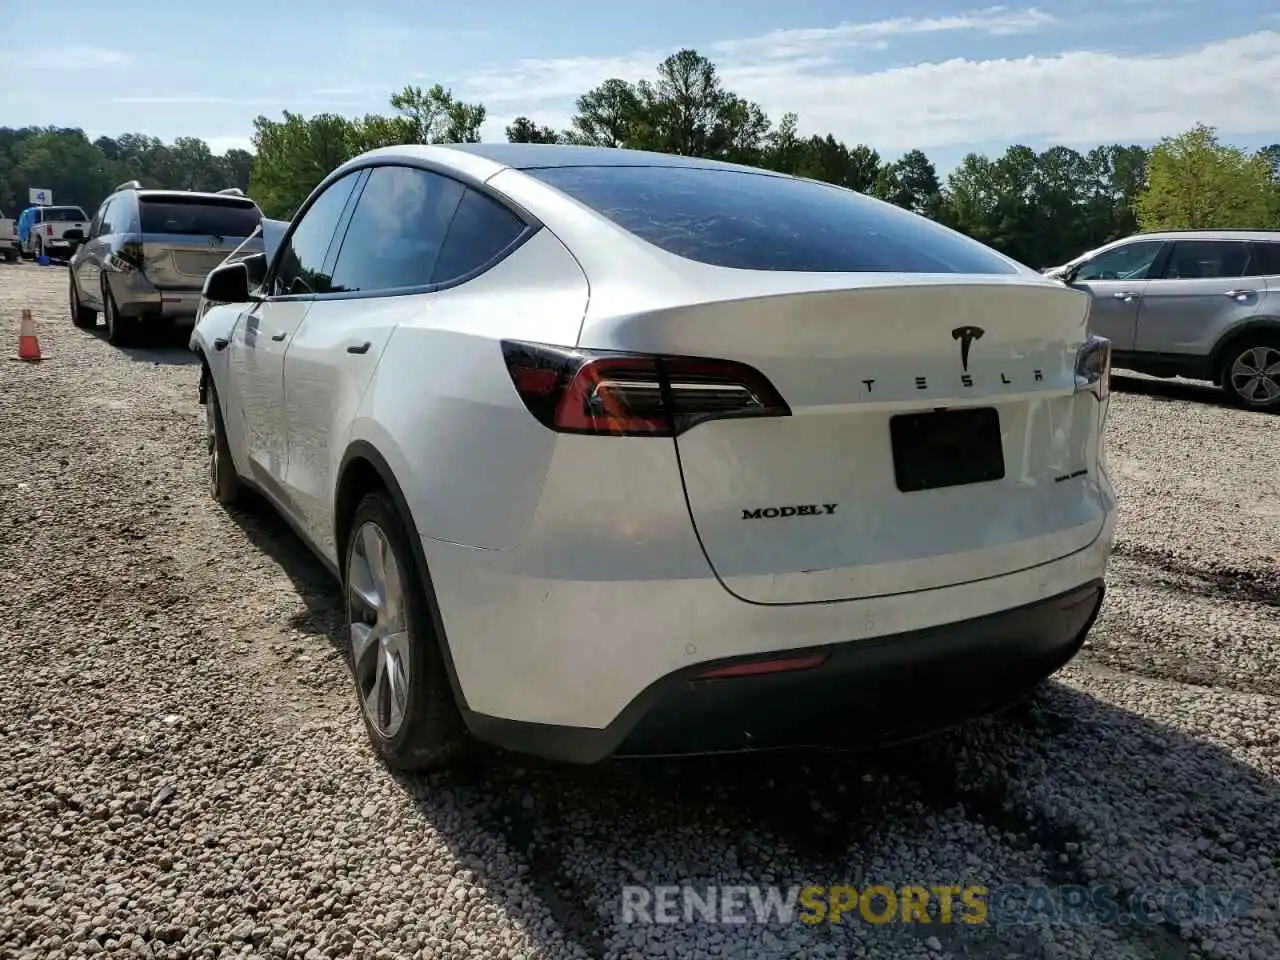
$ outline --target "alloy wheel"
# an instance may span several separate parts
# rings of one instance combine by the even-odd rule
[[[367,521],[357,530],[349,554],[347,576],[351,647],[356,684],[364,715],[379,735],[387,739],[394,738],[405,722],[410,682],[410,642],[405,611],[405,592],[401,571],[384,531],[375,522]]]
[[[1230,384],[1235,393],[1244,401],[1254,406],[1268,406],[1280,401],[1280,347],[1268,345],[1258,345],[1244,351],[1235,359],[1230,372]]]
[[[206,417],[207,453],[210,488],[216,498],[219,488],[218,481],[220,464],[219,455],[217,412],[217,399],[211,390],[205,402]]]

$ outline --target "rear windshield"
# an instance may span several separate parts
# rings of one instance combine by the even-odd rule
[[[141,232],[146,233],[201,235],[224,237],[247,237],[259,226],[261,215],[256,205],[242,200],[203,198],[163,198],[149,199],[140,198]]]
[[[810,272],[867,272],[1015,274],[1019,268],[983,245],[914,214],[845,189],[807,181],[767,175],[706,168],[599,166],[528,169],[524,171],[602,214],[632,234],[673,254],[710,265],[755,270]]]
[[[40,209],[40,222],[70,222],[85,221],[89,219],[81,209],[74,207],[45,207]]]

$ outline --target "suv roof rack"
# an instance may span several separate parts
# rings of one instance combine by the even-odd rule
[[[1280,229],[1276,228],[1254,227],[1208,227],[1204,228],[1180,228],[1140,231],[1138,235],[1146,235],[1158,233],[1163,234],[1196,233],[1280,233]]]
[[[142,189],[141,183],[137,180],[131,180],[117,186],[113,192],[118,192],[124,190],[138,190]]]
[[[245,197],[244,191],[237,187],[229,187],[216,191],[217,195],[223,195]]]

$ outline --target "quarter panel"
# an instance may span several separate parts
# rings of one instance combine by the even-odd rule
[[[506,549],[518,543],[535,509],[557,435],[541,426],[530,414],[515,391],[503,359],[499,341],[509,337],[571,346],[577,339],[588,300],[587,278],[567,250],[549,231],[541,230],[488,272],[466,283],[428,295],[429,306],[422,314],[402,323],[393,333],[349,440],[367,440],[380,449],[377,433],[402,453],[405,475],[396,475],[422,535],[483,548]],[[608,437],[601,454],[608,455]]]

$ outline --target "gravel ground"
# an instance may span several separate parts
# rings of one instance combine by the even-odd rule
[[[83,955],[168,958],[741,957],[1249,958],[1280,957],[1280,473],[1277,454],[1280,420],[1226,409],[1211,390],[1135,379],[1113,401],[1109,461],[1124,504],[1108,602],[1087,650],[1026,709],[900,749],[862,755],[562,767],[490,754],[470,768],[424,778],[393,778],[367,750],[351,693],[335,585],[267,507],[224,513],[203,492],[202,413],[195,400],[197,369],[180,345],[121,351],[69,324],[65,269],[0,265],[0,336],[11,355],[20,307],[34,309],[46,363],[0,362],[0,644],[7,679],[0,690],[0,956],[52,959]],[[1202,885],[1248,889],[1248,910],[1229,922],[1102,922],[946,924],[623,924],[619,909],[622,884],[1112,884],[1120,891]]]

